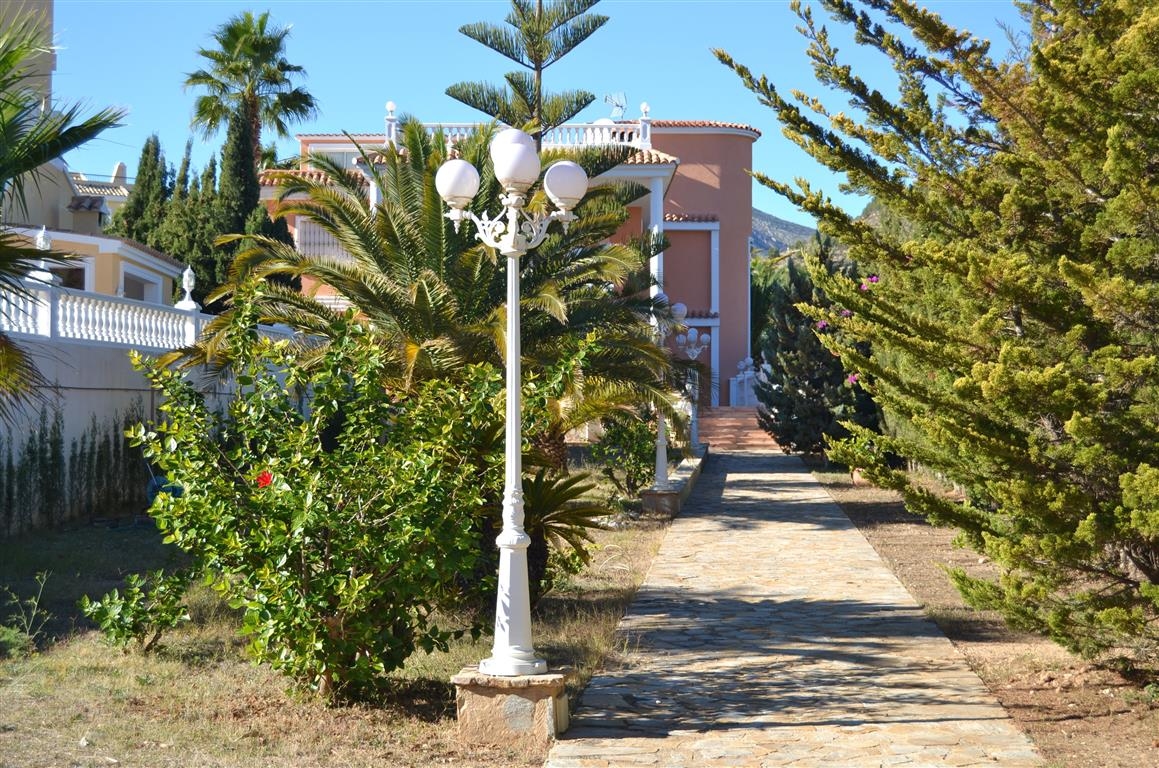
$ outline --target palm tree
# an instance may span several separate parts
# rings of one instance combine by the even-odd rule
[[[477,243],[467,227],[457,234],[446,218],[433,179],[447,152],[441,136],[412,121],[404,123],[401,148],[389,147],[361,154],[371,182],[383,191],[378,206],[368,203],[362,176],[321,156],[311,160],[328,178],[286,172],[281,177],[281,215],[307,217],[337,240],[348,256],[334,257],[306,256],[286,244],[259,238],[235,257],[231,282],[218,295],[226,298],[253,277],[306,277],[334,288],[380,334],[394,358],[392,387],[405,390],[424,380],[453,376],[463,365],[480,362],[502,363],[505,340],[505,278],[493,252]],[[628,409],[642,402],[668,402],[672,357],[654,342],[650,321],[668,310],[648,295],[647,251],[605,242],[624,219],[623,190],[599,186],[590,191],[568,233],[555,233],[521,260],[522,347],[527,370],[540,371],[545,408],[552,416],[544,431],[558,447],[567,430],[615,409]],[[259,322],[287,324],[312,339],[302,344],[326,345],[337,310],[313,297],[264,282],[255,300]],[[459,155],[484,171],[480,192],[473,203],[477,211],[494,210],[501,191],[486,161],[491,130],[484,130],[456,145]],[[187,363],[228,364],[229,353],[223,346],[232,310],[211,324],[198,347],[179,351]],[[592,151],[579,159],[593,176],[622,160],[622,149]],[[545,195],[539,190],[529,205],[545,206]],[[557,157],[547,154],[545,166]]]
[[[207,92],[196,98],[192,126],[200,128],[206,136],[214,133],[236,113],[242,114],[251,124],[255,167],[262,167],[261,129],[263,125],[272,127],[279,137],[289,136],[288,123],[312,118],[318,112],[315,98],[304,89],[293,85],[294,76],[306,74],[302,67],[291,64],[285,57],[285,44],[291,29],[269,27],[269,11],[256,16],[248,11],[231,18],[215,30],[213,37],[219,47],[200,49],[198,54],[210,62],[209,67],[187,75],[185,87],[205,88]]]
[[[35,181],[46,163],[87,142],[108,128],[118,125],[125,113],[109,108],[81,120],[79,105],[45,108],[42,104],[43,93],[35,87],[32,59],[49,51],[42,18],[35,14],[25,14],[12,19],[10,24],[0,29],[0,222],[10,220],[8,213],[13,207],[22,214],[27,214],[25,186],[29,180]],[[11,422],[20,406],[37,398],[42,388],[47,385],[28,352],[0,331],[0,420]],[[63,256],[31,248],[13,233],[0,225],[0,302],[8,295],[27,296],[21,281],[45,259],[59,261]]]

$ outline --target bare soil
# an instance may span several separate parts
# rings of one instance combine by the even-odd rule
[[[976,575],[995,574],[994,566],[972,551],[954,546],[954,530],[934,528],[920,518],[907,513],[897,494],[854,483],[848,473],[814,466],[814,473],[899,579],[964,656],[1020,728],[1032,739],[1049,765],[1058,768],[1138,768],[1159,766],[1159,696],[1114,671],[1097,667],[1043,638],[1009,629],[998,615],[967,607],[942,568],[959,566]]]

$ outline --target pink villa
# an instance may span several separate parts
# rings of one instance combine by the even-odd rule
[[[708,345],[698,358],[711,372],[711,382],[703,382],[700,404],[714,406],[751,405],[750,352],[750,238],[752,230],[752,183],[747,171],[752,168],[752,146],[761,133],[748,125],[701,120],[652,120],[646,103],[642,105],[640,118],[634,121],[602,119],[591,123],[562,125],[544,134],[544,147],[625,144],[637,150],[626,162],[590,182],[633,181],[650,191],[630,205],[630,217],[614,239],[621,242],[650,229],[665,234],[670,246],[652,261],[651,269],[671,302],[687,306],[686,326],[709,336]],[[396,138],[398,126],[394,104],[388,102],[385,132],[353,134],[330,133],[298,135],[301,158],[322,153],[352,167],[357,151],[351,139],[365,147],[384,146]],[[309,221],[290,222],[298,249],[305,254],[341,255],[337,243]],[[474,124],[440,124],[449,139],[474,129]],[[277,194],[273,180],[263,175],[263,198],[270,200]],[[311,286],[319,298],[327,297],[326,286]],[[341,296],[331,300],[340,306]]]

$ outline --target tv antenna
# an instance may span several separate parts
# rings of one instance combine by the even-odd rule
[[[612,107],[611,119],[622,119],[625,113],[626,105],[626,96],[624,92],[617,92],[617,93],[605,95],[604,99],[605,103],[610,104]]]

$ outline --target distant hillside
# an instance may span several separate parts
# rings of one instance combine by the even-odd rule
[[[767,250],[771,248],[781,250],[807,240],[811,240],[815,234],[815,229],[784,220],[772,215],[754,208],[752,214],[753,245],[760,250]]]

